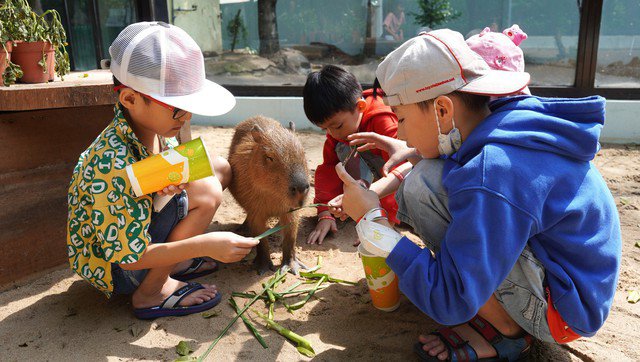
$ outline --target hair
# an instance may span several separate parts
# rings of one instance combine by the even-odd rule
[[[473,94],[463,92],[455,91],[446,95],[451,96],[458,98],[469,110],[476,111],[480,111],[488,105],[490,98],[489,96]],[[422,110],[427,110],[432,105],[433,99],[429,100],[423,101],[416,103]]]
[[[307,117],[312,123],[319,126],[338,112],[343,111],[353,112],[356,107],[358,99],[362,96],[362,88],[354,75],[340,67],[332,65],[326,65],[320,71],[309,73],[303,89],[303,100],[304,110]]]
[[[121,85],[123,84],[114,76],[112,76],[114,88]],[[146,105],[150,103],[150,100],[145,97],[142,97],[142,98]],[[120,91],[122,90],[118,90],[117,93],[120,94]]]

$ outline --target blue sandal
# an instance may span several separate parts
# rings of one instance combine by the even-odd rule
[[[191,265],[186,269],[180,272],[171,275],[172,278],[181,281],[185,282],[190,280],[210,274],[218,270],[218,264],[216,261],[216,265],[213,269],[205,270],[200,272],[196,272],[207,260],[201,257],[197,257],[192,259]]]
[[[147,308],[135,308],[133,312],[136,317],[140,319],[152,319],[160,317],[175,316],[182,316],[202,312],[212,308],[220,303],[222,297],[220,291],[218,291],[215,297],[208,301],[196,305],[184,307],[179,305],[180,301],[190,294],[196,291],[205,288],[200,284],[195,282],[191,282],[175,291],[174,293],[167,298],[158,306]]]
[[[448,350],[449,354],[447,361],[452,361],[456,362],[461,361],[502,362],[521,361],[526,360],[530,352],[533,341],[533,337],[528,334],[519,338],[508,338],[503,335],[489,323],[479,316],[475,316],[472,320],[466,323],[471,327],[491,344],[496,351],[497,356],[488,358],[478,358],[476,351],[452,329],[447,327],[439,329],[431,334],[439,337],[443,342]],[[419,342],[413,347],[415,352],[421,361],[441,361],[435,356],[429,355],[423,348],[423,344]]]

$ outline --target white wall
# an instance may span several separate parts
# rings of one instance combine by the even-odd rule
[[[286,126],[290,120],[294,122],[298,130],[310,129],[320,131],[317,127],[313,126],[307,119],[303,111],[302,98],[298,97],[236,97],[237,103],[233,110],[226,115],[214,117],[193,116],[192,123],[198,125],[233,126],[243,120],[252,116],[261,114],[278,120]],[[606,122],[601,137],[601,142],[610,143],[640,143],[640,101],[608,100],[606,106]]]
[[[169,11],[169,17],[176,17],[171,23],[185,30],[196,42],[203,52],[222,52],[222,35],[219,0],[167,0]],[[189,11],[193,6],[197,6],[195,11]]]

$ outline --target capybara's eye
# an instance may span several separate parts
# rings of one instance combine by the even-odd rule
[[[273,162],[274,160],[273,158],[269,156],[265,156],[265,159],[270,162]]]

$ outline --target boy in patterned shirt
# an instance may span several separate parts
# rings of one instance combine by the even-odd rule
[[[131,294],[135,317],[143,319],[197,313],[214,307],[222,298],[215,285],[184,281],[214,272],[217,267],[214,259],[224,262],[233,262],[242,259],[259,241],[227,232],[205,232],[222,200],[222,192],[232,177],[229,163],[219,156],[211,161],[215,176],[177,186],[170,186],[154,195],[135,197],[125,170],[126,166],[169,148],[168,139],[175,137],[184,123],[190,119],[193,113],[212,116],[227,113],[235,104],[235,99],[226,89],[205,79],[204,64],[202,52],[192,38],[180,28],[160,22],[144,22],[130,25],[121,32],[109,49],[114,82],[118,97],[113,121],[81,155],[72,177],[68,197],[68,228],[67,247],[71,269],[108,296],[115,294]],[[158,213],[152,210],[153,196],[171,199]]]

